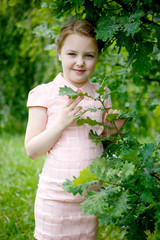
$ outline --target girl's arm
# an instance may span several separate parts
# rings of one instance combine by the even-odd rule
[[[46,129],[47,117],[47,109],[42,107],[33,107],[29,108],[29,117],[28,122],[25,139],[25,146],[27,154],[30,158],[35,159],[36,159],[44,154],[52,148],[61,135],[64,130],[71,125],[75,121],[74,119],[74,115],[75,115],[82,109],[81,106],[77,106],[83,98],[84,97],[78,97],[75,99],[69,99],[62,109],[61,113],[49,128]]]

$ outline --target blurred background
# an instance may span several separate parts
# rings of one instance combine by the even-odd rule
[[[42,83],[47,83],[53,80],[56,75],[62,70],[56,54],[55,39],[64,23],[74,18],[80,18],[87,19],[96,24],[97,33],[97,37],[105,41],[106,45],[101,55],[94,74],[90,80],[99,83],[107,79],[107,85],[110,89],[113,108],[126,112],[134,113],[132,121],[127,122],[124,128],[124,132],[128,132],[129,135],[137,138],[140,142],[145,143],[157,141],[160,131],[160,67],[159,63],[160,57],[160,14],[160,6],[154,1],[132,1],[76,0],[46,0],[42,1],[38,0],[0,0],[0,7],[0,124],[0,203],[1,207],[0,222],[0,239],[6,240],[11,239],[33,239],[34,223],[34,217],[33,210],[35,194],[38,181],[38,176],[43,166],[44,156],[35,161],[30,160],[26,155],[24,147],[24,138],[28,114],[28,110],[26,106],[29,91],[33,88]],[[118,228],[115,239],[122,239]]]
[[[79,10],[76,10],[77,5],[75,5],[76,1],[42,1],[44,2],[24,0],[20,1],[15,0],[13,1],[1,0],[0,13],[1,11],[0,46],[0,54],[1,52],[0,64],[0,133],[24,133],[26,126],[28,111],[26,107],[28,92],[33,88],[39,84],[48,82],[53,80],[56,75],[62,70],[56,54],[56,50],[54,42],[56,37],[59,32],[62,25],[69,20],[75,18],[83,18],[87,17],[93,20],[93,16],[88,16],[85,1],[79,1]],[[160,113],[160,105],[158,105],[160,101],[160,69],[158,63],[160,59],[160,51],[157,46],[152,47],[149,51],[151,39],[144,45],[140,46],[137,52],[139,60],[133,69],[134,63],[130,65],[133,59],[129,56],[127,47],[119,44],[116,39],[112,39],[104,50],[101,56],[95,72],[91,80],[101,83],[104,78],[108,80],[108,86],[113,93],[111,93],[113,108],[117,108],[126,112],[134,111],[140,114],[139,118],[133,121],[131,125],[132,133],[143,138],[152,138],[160,129],[159,119]],[[146,37],[152,37],[154,32],[148,36],[146,31]],[[90,9],[94,3],[90,0]],[[119,34],[119,36],[119,42],[121,39]],[[128,41],[132,40],[128,38]]]

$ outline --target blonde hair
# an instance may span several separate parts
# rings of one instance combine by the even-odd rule
[[[95,30],[94,26],[91,25],[88,21],[84,20],[72,20],[63,26],[61,30],[60,35],[57,37],[55,42],[57,47],[57,53],[59,54],[63,45],[64,42],[67,36],[69,36],[71,34],[78,34],[93,38],[97,43],[98,51],[100,55],[102,49],[104,46],[104,42],[103,42],[100,40],[96,40],[96,35],[94,30]]]

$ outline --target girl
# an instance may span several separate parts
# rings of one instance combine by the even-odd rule
[[[62,64],[63,73],[59,73],[57,77],[51,83],[39,85],[29,93],[27,105],[29,108],[29,118],[26,133],[25,142],[25,146],[27,154],[30,158],[35,159],[47,153],[46,159],[44,165],[40,178],[35,203],[35,238],[39,240],[95,240],[97,235],[97,229],[98,225],[96,216],[85,216],[80,209],[80,205],[84,198],[82,195],[75,196],[63,190],[62,185],[66,179],[73,179],[73,176],[78,177],[81,170],[91,164],[93,159],[102,155],[103,147],[100,142],[96,147],[88,136],[91,127],[86,124],[78,126],[73,118],[83,110],[95,107],[100,107],[98,103],[91,99],[86,97],[79,96],[75,99],[70,99],[67,97],[59,96],[59,88],[67,86],[77,91],[88,92],[89,95],[96,97],[96,90],[99,86],[90,82],[89,78],[94,71],[102,46],[101,42],[95,39],[94,27],[89,22],[82,20],[76,20],[70,22],[63,27],[59,36],[56,40],[57,50],[59,58]],[[96,112],[87,112],[83,117],[87,116],[98,121],[102,121],[102,114],[100,110]],[[101,135],[102,131],[100,126],[96,126],[91,128]],[[105,104],[107,108],[111,108],[111,102],[109,97]]]

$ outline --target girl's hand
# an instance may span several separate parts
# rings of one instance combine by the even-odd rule
[[[62,110],[58,118],[54,121],[52,125],[46,129],[47,117],[47,109],[46,109],[42,107],[33,107],[29,109],[29,118],[27,126],[25,141],[25,146],[27,154],[30,158],[35,159],[41,156],[50,150],[54,145],[61,135],[64,129],[71,125],[75,121],[74,116],[83,108],[80,106],[76,106],[82,101],[83,97],[81,96],[82,97],[78,97],[75,99],[69,99],[62,109]]]
[[[70,98],[69,98],[67,102],[63,107],[60,115],[57,120],[62,127],[64,129],[70,126],[74,123],[75,119],[74,118],[75,115],[79,114],[82,109],[82,107],[81,106],[77,106],[83,99],[85,97],[81,96],[78,96],[78,97],[74,99]]]
[[[107,113],[106,112],[104,118],[103,123],[106,125],[112,127],[114,127],[114,129],[112,129],[106,128],[104,132],[103,133],[104,136],[107,137],[108,137],[113,134],[117,134],[120,129],[122,128],[126,121],[126,119],[125,118],[119,119],[120,116],[120,112],[117,110],[110,109]],[[116,114],[114,113],[119,114],[115,121],[114,122],[116,126],[116,128],[113,123],[113,122],[108,120],[107,117],[110,114]]]

